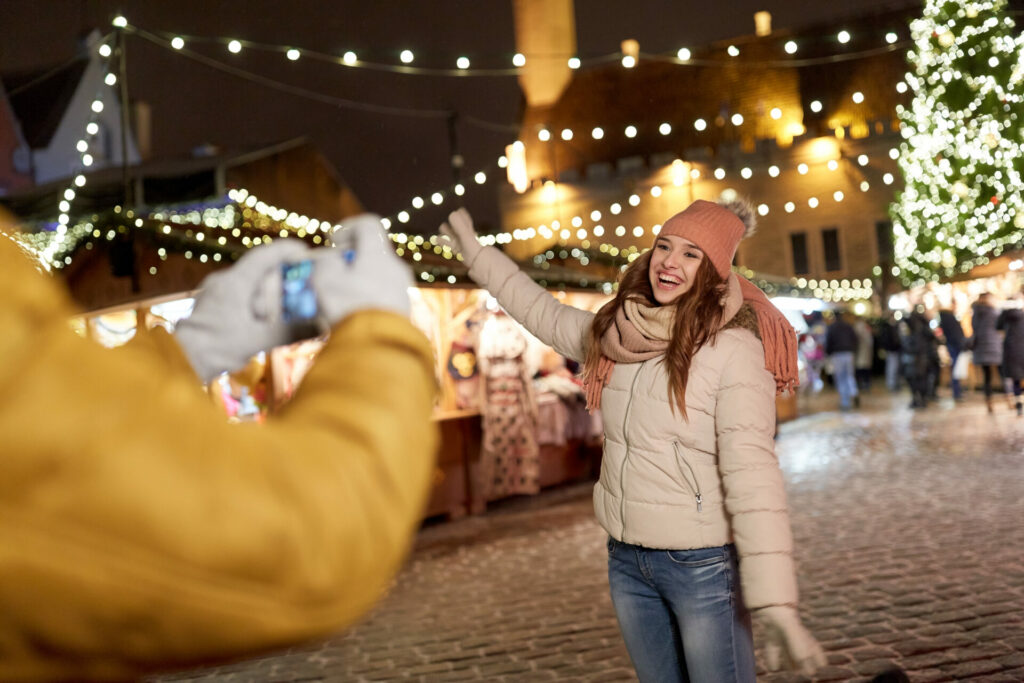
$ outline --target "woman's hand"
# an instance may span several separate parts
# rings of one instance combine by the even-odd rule
[[[788,606],[771,606],[754,610],[753,615],[765,628],[765,653],[766,665],[769,671],[775,671],[784,668],[811,676],[817,668],[827,665],[827,661],[822,648],[811,634],[803,625],[795,608]]]
[[[442,224],[439,229],[441,236],[451,245],[453,250],[461,254],[463,261],[467,267],[471,267],[474,260],[482,249],[473,226],[472,218],[465,208],[461,208],[449,214],[448,222]]]

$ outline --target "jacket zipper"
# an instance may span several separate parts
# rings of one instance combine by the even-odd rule
[[[636,384],[643,367],[644,363],[641,363],[633,379],[626,408],[624,412],[623,427],[623,436],[625,448],[624,456],[620,470],[620,517],[622,521],[622,530],[623,540],[626,541],[626,527],[625,504],[626,499],[625,486],[625,472],[630,448],[627,430],[629,416],[630,412]]]
[[[683,462],[689,470],[692,477],[693,483],[691,487],[695,495],[698,512],[702,512],[702,494],[699,486],[699,482],[693,469],[689,462],[680,454],[678,442],[673,442],[673,446],[677,461],[677,468],[679,460]],[[685,474],[680,466],[680,473],[684,480],[690,483],[686,478]]]

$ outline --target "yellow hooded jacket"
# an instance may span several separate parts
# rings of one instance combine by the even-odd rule
[[[341,629],[363,615],[383,593],[404,559],[425,503],[439,437],[430,419],[435,391],[432,356],[425,338],[403,317],[378,310],[350,315],[337,326],[291,403],[264,424],[230,425],[211,405],[170,335],[154,334],[112,352],[73,334],[66,321],[75,312],[60,285],[38,273],[0,233],[0,581],[0,680],[111,680],[131,678],[159,668],[183,667],[278,647]]]

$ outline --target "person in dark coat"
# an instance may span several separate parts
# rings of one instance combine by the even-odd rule
[[[945,339],[945,343],[950,356],[951,370],[951,385],[954,400],[962,400],[962,388],[959,379],[952,375],[952,368],[956,366],[957,359],[961,352],[965,350],[967,341],[962,327],[951,310],[939,310],[939,323]]]
[[[858,389],[855,377],[854,357],[859,343],[857,335],[853,327],[845,318],[845,313],[837,312],[834,322],[827,327],[825,345],[825,351],[832,363],[834,381],[840,397],[840,409],[849,410],[854,405],[859,405]]]
[[[985,399],[988,411],[993,413],[992,395],[993,391],[992,386],[1003,359],[1003,346],[996,325],[998,313],[991,303],[991,293],[985,292],[972,305],[972,335],[970,345],[973,355],[973,363],[982,368],[983,376]]]
[[[1024,404],[1022,404],[1022,383],[1024,383],[1024,309],[1018,306],[1004,308],[997,320],[996,327],[1004,332],[1003,349],[1003,372],[1005,377],[1012,381],[1015,406],[1018,417],[1024,416]],[[1017,305],[1022,302],[1018,298]]]
[[[912,408],[925,408],[930,394],[930,390],[938,364],[937,341],[927,319],[922,313],[912,312],[907,320],[907,333],[902,339],[903,346],[901,358],[903,373],[912,391]]]
[[[900,337],[900,326],[894,315],[890,314],[888,319],[882,322],[879,333],[878,347],[884,351],[886,363],[885,372],[887,389],[892,392],[899,391],[901,382],[900,375],[900,356],[902,348]]]

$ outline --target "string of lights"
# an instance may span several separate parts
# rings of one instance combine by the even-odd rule
[[[103,83],[90,105],[90,114],[81,138],[76,141],[76,151],[79,156],[79,167],[72,173],[71,180],[60,196],[56,224],[52,226],[52,240],[40,240],[38,235],[25,235],[23,239],[28,240],[27,246],[38,253],[38,262],[47,272],[57,261],[57,253],[66,250],[65,244],[74,245],[85,231],[83,227],[77,225],[69,232],[70,212],[78,190],[86,184],[87,179],[84,172],[95,163],[90,148],[100,129],[95,117],[104,110],[105,87],[114,87],[117,83],[117,76],[110,70],[109,59],[113,52],[110,43],[113,35],[112,31],[98,40],[97,51],[103,61]],[[42,242],[46,243],[41,249],[35,249]]]
[[[451,115],[450,111],[387,106],[336,97],[279,81],[241,68],[187,48],[192,43],[224,44],[230,53],[236,54],[247,48],[284,54],[291,62],[306,56],[321,62],[423,75],[447,76],[486,75],[517,75],[525,64],[526,57],[518,52],[513,58],[513,69],[470,69],[468,57],[459,57],[457,69],[429,69],[407,66],[415,58],[409,49],[402,53],[403,66],[389,66],[362,61],[350,50],[339,57],[312,50],[236,39],[184,36],[163,32],[152,32],[127,23],[125,30],[148,41],[221,71],[292,95],[332,105],[383,114],[438,118]],[[759,61],[745,61],[744,65],[754,67],[797,67],[863,58],[886,52],[905,48],[908,43],[900,42],[896,31],[888,31],[884,37],[886,45],[872,49],[817,58]],[[643,59],[695,66],[723,65],[729,63],[718,59],[695,59],[688,48],[682,48],[674,55],[642,54]],[[568,60],[570,68],[576,69],[622,58],[624,68],[634,68],[638,57],[615,53],[585,60],[573,57]],[[468,124],[499,132],[509,132],[519,129],[514,124],[485,121],[475,117],[463,117]],[[692,125],[699,133],[709,129],[708,119],[698,118],[691,122],[676,122],[682,126]],[[795,54],[799,49],[797,40],[789,39],[783,44],[786,54]],[[636,137],[640,130],[633,124],[623,127],[622,134],[627,138]],[[674,124],[666,120],[657,127],[660,134],[669,135]],[[595,126],[590,132],[593,139],[605,138],[605,127]],[[841,30],[835,38],[840,45],[851,41],[849,32]],[[743,125],[744,117],[735,112],[728,122],[737,127]],[[543,142],[551,138],[551,132],[541,126],[536,133]],[[775,107],[768,112],[773,119],[782,118],[781,108]],[[814,101],[808,106],[812,112],[822,111],[821,101]],[[572,139],[574,132],[570,129],[563,129],[560,134],[564,140]],[[864,102],[864,95],[858,91],[851,96],[856,104]],[[730,46],[726,52],[734,57],[740,55],[738,46]],[[899,92],[906,92],[905,83],[897,86]]]
[[[691,48],[681,47],[673,54],[638,53],[634,54],[611,53],[590,57],[576,55],[524,54],[519,52],[497,56],[489,55],[482,58],[484,62],[505,62],[501,67],[477,67],[465,51],[443,59],[447,66],[422,66],[418,64],[415,52],[408,48],[385,50],[396,61],[391,63],[361,58],[353,48],[334,54],[295,45],[275,44],[241,38],[190,35],[153,29],[145,32],[175,50],[184,50],[188,45],[201,44],[219,46],[234,55],[249,50],[279,54],[289,61],[307,59],[347,68],[371,70],[409,75],[452,77],[510,77],[519,75],[529,59],[565,59],[569,68],[578,69],[619,60],[625,68],[633,68],[640,59],[667,62],[687,66],[719,66],[736,64],[720,60],[695,57]],[[782,52],[792,57],[778,60],[745,60],[740,64],[754,68],[772,67],[779,68],[811,66],[865,58],[907,47],[909,41],[901,42],[897,30],[887,30],[879,37],[870,34],[865,40],[882,40],[882,45],[863,49],[807,58],[793,57],[801,50],[801,43],[820,42],[823,36],[810,36],[799,39],[779,37]],[[850,44],[855,36],[844,28],[831,37],[832,45],[844,46]],[[741,47],[729,44],[725,53],[732,58],[740,57]],[[129,23],[128,28],[141,34],[145,29]]]
[[[314,244],[322,244],[333,231],[343,229],[344,225],[305,216],[267,204],[243,188],[228,192],[228,203],[216,202],[206,205],[157,209],[146,215],[137,215],[118,206],[113,212],[122,218],[122,225],[107,228],[105,232],[96,226],[102,221],[87,220],[77,224],[68,231],[61,254],[50,263],[58,269],[70,265],[75,248],[83,241],[86,249],[92,249],[94,241],[115,239],[128,225],[175,239],[186,259],[195,259],[202,263],[238,257],[238,242],[228,241],[228,235],[240,241],[242,250],[270,242],[277,237],[294,237],[311,239]],[[818,281],[793,278],[784,286],[758,280],[761,287],[778,292],[822,298],[827,301],[846,301],[870,297],[871,282]],[[598,253],[620,261],[622,269],[646,250],[633,245],[623,248],[605,242],[596,248],[584,239],[579,247],[550,249],[533,257],[533,264],[545,270],[556,260],[577,259],[582,266],[587,266]],[[435,235],[427,236],[390,232],[399,256],[408,256],[416,266],[428,251],[448,260],[462,260]],[[421,266],[417,273],[422,282],[432,283],[440,278],[453,285],[459,280],[452,271],[434,266]],[[506,244],[515,239],[529,239],[529,228],[520,234],[500,233],[480,237],[483,244]],[[614,291],[615,283],[607,278],[583,278],[574,284],[610,293]],[[656,234],[660,225],[648,227],[636,226],[633,230],[633,237],[642,237],[647,233]],[[22,240],[23,246],[27,246],[39,255],[40,245]],[[169,254],[164,246],[157,250],[160,259],[165,261]],[[755,279],[753,271],[740,268],[744,275]],[[630,206],[639,205],[639,195],[634,194]],[[615,231],[618,237],[625,236],[624,225]],[[569,236],[564,228],[558,236],[564,240]],[[157,268],[151,267],[148,274],[156,276]],[[45,239],[48,232],[38,233]],[[763,204],[758,210],[764,215]]]

